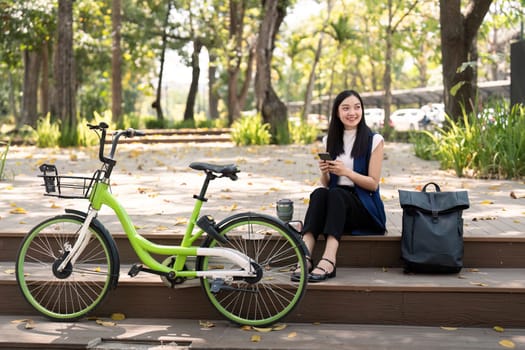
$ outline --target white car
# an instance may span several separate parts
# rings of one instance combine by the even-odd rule
[[[399,109],[393,112],[390,117],[390,122],[393,128],[397,131],[402,131],[419,130],[419,122],[424,118],[425,114],[421,109],[415,108],[407,108],[405,109]]]
[[[365,120],[367,125],[371,128],[376,130],[382,127],[384,123],[384,119],[385,115],[384,109],[378,108],[365,108]]]

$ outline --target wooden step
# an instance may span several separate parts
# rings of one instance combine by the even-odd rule
[[[337,263],[340,267],[399,267],[403,265],[400,256],[400,236],[344,236],[341,241],[341,245],[338,252]],[[525,237],[464,237],[464,266],[471,267],[486,267],[525,268]],[[0,261],[14,261],[19,247],[24,234],[20,233],[0,233]],[[130,264],[137,262],[137,257],[123,233],[112,235],[118,246],[121,262]],[[170,234],[161,233],[157,234],[148,234],[144,237],[161,244],[178,244],[181,239],[181,234]],[[319,259],[325,242],[319,241],[314,252],[314,260]]]
[[[287,322],[320,322],[394,325],[469,326],[492,327],[496,325],[504,327],[525,327],[525,270],[509,268],[464,268],[460,274],[446,275],[407,275],[399,268],[344,268],[338,267],[336,278],[317,284],[309,284],[304,298],[296,309],[287,318]],[[144,318],[219,319],[223,318],[211,307],[200,287],[199,280],[190,280],[172,289],[165,286],[158,276],[141,273],[132,279],[126,274],[130,266],[122,266],[118,288],[111,292],[94,313],[98,316],[105,316],[120,311],[129,317]],[[34,311],[25,301],[18,288],[13,274],[2,273],[0,280],[0,315],[35,315]],[[7,271],[12,263],[0,263],[1,271]]]

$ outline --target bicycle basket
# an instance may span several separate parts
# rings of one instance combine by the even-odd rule
[[[90,193],[93,183],[100,180],[100,171],[96,171],[92,177],[67,176],[59,175],[55,166],[47,164],[43,164],[39,168],[43,174],[37,176],[39,177],[43,177],[44,181],[45,192],[44,195],[65,198],[81,199],[82,198],[89,198]]]

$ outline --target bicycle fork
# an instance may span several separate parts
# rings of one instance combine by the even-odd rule
[[[58,272],[62,272],[69,264],[74,265],[76,261],[80,255],[84,250],[89,243],[91,238],[92,234],[89,228],[92,221],[97,215],[98,211],[92,208],[90,208],[84,221],[78,233],[78,237],[72,247],[70,243],[67,243],[63,248],[64,250],[61,263],[58,265],[57,270]]]

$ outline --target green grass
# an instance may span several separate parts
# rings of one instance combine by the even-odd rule
[[[426,131],[412,138],[416,155],[424,159],[438,159],[443,169],[453,169],[459,178],[468,175],[480,178],[516,179],[525,177],[525,105],[516,105],[511,109],[507,102],[500,101],[492,104],[485,110],[491,112],[479,114],[463,112],[462,118],[458,122],[454,122],[446,115],[446,127],[438,129],[433,133]]]

